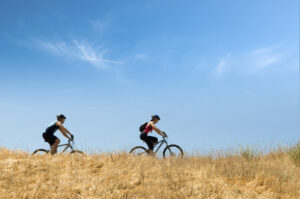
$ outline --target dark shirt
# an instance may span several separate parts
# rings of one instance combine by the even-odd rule
[[[59,127],[56,123],[55,121],[55,123],[51,125],[46,129],[45,133],[49,135],[49,134],[54,135],[54,134],[59,128]]]

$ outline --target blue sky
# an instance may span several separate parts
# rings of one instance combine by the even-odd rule
[[[35,148],[48,146],[42,140],[41,134],[57,113],[63,113],[69,118],[64,125],[76,136],[78,146],[86,150],[99,150],[103,151],[126,150],[135,145],[140,144],[138,128],[140,124],[148,120],[151,114],[159,114],[162,119],[158,126],[169,134],[169,142],[178,144],[188,151],[208,151],[212,148],[225,148],[251,144],[265,146],[295,143],[299,136],[299,1],[268,0],[238,1],[229,0],[223,1],[212,0],[208,1],[151,0],[139,1],[57,1],[2,1],[0,8],[0,96],[1,146],[31,150]]]

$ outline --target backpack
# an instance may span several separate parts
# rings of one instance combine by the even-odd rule
[[[148,122],[147,122],[143,124],[139,127],[139,131],[142,133],[145,129],[148,124]]]

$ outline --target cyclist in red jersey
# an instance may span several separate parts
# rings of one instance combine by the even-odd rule
[[[158,141],[157,137],[152,136],[147,135],[154,130],[160,135],[164,137],[167,137],[166,133],[157,128],[155,125],[156,124],[159,122],[160,118],[158,115],[153,115],[151,120],[147,125],[142,133],[141,132],[140,139],[144,141],[145,141],[148,146],[149,150],[148,151],[149,154],[153,154],[153,149],[155,144],[156,145]]]

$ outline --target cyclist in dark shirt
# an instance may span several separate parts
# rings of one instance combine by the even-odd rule
[[[57,121],[52,124],[47,128],[43,134],[43,136],[44,140],[50,144],[51,150],[52,151],[50,151],[52,155],[56,153],[57,152],[57,148],[60,142],[60,141],[54,134],[57,130],[61,130],[60,131],[64,136],[70,140],[73,140],[73,136],[63,125],[64,121],[65,123],[66,117],[62,114],[58,115],[57,116]]]

